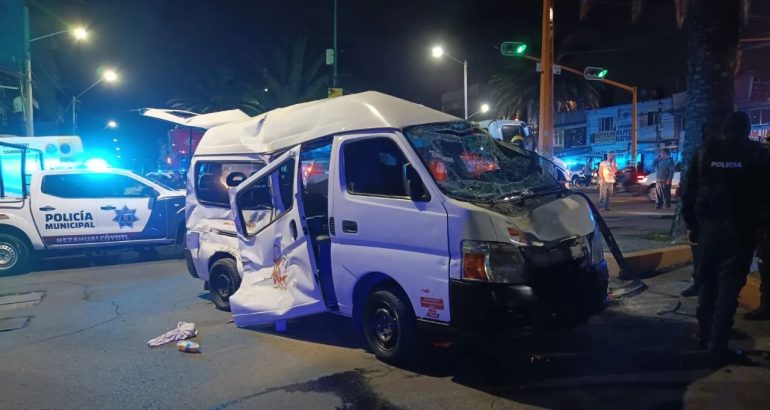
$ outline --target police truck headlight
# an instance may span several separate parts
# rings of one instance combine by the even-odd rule
[[[603,260],[603,253],[602,236],[599,230],[595,228],[595,231],[590,235],[591,259],[591,264],[595,266],[600,264]]]
[[[504,243],[475,241],[466,240],[462,242],[463,260],[462,278],[466,280],[513,284],[527,283],[526,267],[519,248],[514,245]]]

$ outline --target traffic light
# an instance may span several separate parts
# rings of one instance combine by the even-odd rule
[[[501,54],[505,56],[519,56],[523,55],[527,47],[526,43],[516,42],[503,42],[500,47]]]
[[[609,70],[599,67],[586,67],[584,70],[584,78],[588,80],[603,80],[606,76]]]

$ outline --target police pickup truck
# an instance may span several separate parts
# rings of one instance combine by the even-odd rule
[[[142,247],[161,245],[183,246],[184,230],[184,192],[172,190],[125,170],[112,169],[98,170],[78,169],[25,172],[9,174],[4,163],[0,185],[0,275],[24,272],[29,269],[34,256],[44,252],[80,251],[119,246]]]

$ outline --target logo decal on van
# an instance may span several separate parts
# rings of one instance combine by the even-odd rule
[[[273,288],[285,290],[288,288],[287,280],[286,267],[286,257],[281,254],[280,244],[276,241],[273,247],[273,259],[274,265],[272,274]]]
[[[444,310],[444,303],[443,299],[427,297],[422,296],[424,297],[420,297],[420,306],[427,308],[440,310]]]

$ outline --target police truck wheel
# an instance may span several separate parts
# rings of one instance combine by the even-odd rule
[[[413,359],[418,347],[418,343],[415,314],[405,296],[401,296],[401,292],[395,292],[389,289],[381,289],[372,293],[366,301],[362,317],[364,334],[369,347],[378,359],[392,363],[404,363]]]
[[[0,277],[4,274],[15,274],[24,273],[29,269],[30,255],[30,249],[24,242],[15,236],[6,234],[0,234]]]
[[[241,278],[237,270],[236,260],[229,258],[225,258],[217,261],[211,266],[209,277],[209,288],[212,301],[219,310],[230,311],[229,297],[236,292],[241,283]]]

